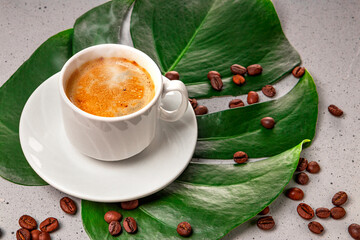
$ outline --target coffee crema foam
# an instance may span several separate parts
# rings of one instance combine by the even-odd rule
[[[106,117],[114,117],[127,115],[135,112],[146,106],[153,98],[155,94],[155,87],[149,73],[135,62],[124,58],[114,57],[108,58],[100,58],[87,62],[74,71],[67,82],[66,93],[71,102],[84,111],[94,115]]]

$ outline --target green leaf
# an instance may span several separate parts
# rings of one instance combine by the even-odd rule
[[[225,159],[233,158],[233,154],[237,151],[243,151],[253,158],[265,157],[272,156],[292,147],[296,145],[304,139],[314,139],[318,110],[318,97],[315,84],[310,74],[306,72],[293,89],[286,95],[276,100],[251,105],[244,107],[236,108],[197,117],[198,127],[198,140],[194,156],[202,158]],[[264,117],[273,117],[276,123],[274,129],[266,129],[260,124],[260,120]]]
[[[271,1],[267,0],[240,0],[236,1],[228,0],[200,0],[196,1],[190,0],[175,1],[161,0],[143,0],[136,1],[131,18],[131,33],[134,46],[148,54],[160,67],[163,73],[172,70],[178,71],[182,80],[187,86],[190,96],[202,98],[225,95],[238,95],[261,89],[264,85],[274,83],[300,63],[300,58],[298,54],[288,41],[283,33],[277,14]],[[247,83],[240,87],[232,83],[230,66],[235,63],[246,66],[253,64],[259,64],[263,66],[263,74],[256,76],[246,76]],[[212,89],[206,73],[211,70],[216,70],[223,76],[224,86],[223,90],[219,92]]]
[[[58,34],[50,38],[39,47],[31,56],[10,78],[0,89],[0,176],[8,180],[18,184],[29,185],[47,185],[32,169],[29,165],[22,152],[19,139],[19,121],[22,110],[27,100],[35,89],[44,81],[51,76],[61,70],[62,66],[71,56],[72,51],[71,46],[71,42],[73,30],[69,29]]]
[[[193,228],[191,239],[218,239],[222,237],[234,228],[253,217],[272,202],[283,190],[290,180],[297,166],[303,142],[298,145],[276,156],[260,161],[236,165],[224,165],[190,164],[186,170],[176,181],[160,192],[142,200],[139,209],[128,211],[120,209],[119,204],[99,203],[82,200],[82,217],[84,227],[91,239],[114,239],[108,233],[108,225],[103,218],[105,213],[110,210],[120,211],[124,217],[133,216],[138,224],[138,232],[134,235],[123,232],[119,238],[132,239],[181,239],[175,230],[179,222],[185,221],[189,222]]]
[[[92,9],[81,16],[77,19],[74,26],[73,49],[74,54],[83,49],[95,45],[105,43],[120,43],[120,34],[122,26],[123,21],[129,8],[134,1],[135,0],[113,0]]]

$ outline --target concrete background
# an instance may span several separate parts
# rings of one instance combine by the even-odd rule
[[[274,4],[286,35],[291,43],[301,55],[304,65],[314,77],[319,95],[319,117],[315,140],[311,147],[303,151],[302,155],[310,160],[318,161],[321,166],[321,173],[310,176],[310,183],[306,186],[301,186],[305,193],[304,201],[313,207],[332,207],[331,200],[333,194],[340,190],[347,191],[350,200],[344,206],[347,211],[346,218],[339,220],[327,219],[323,220],[315,219],[324,225],[325,231],[321,236],[313,235],[307,228],[308,221],[301,219],[296,212],[297,202],[288,199],[282,195],[270,206],[270,213],[276,221],[276,228],[267,232],[257,229],[255,219],[241,225],[225,237],[225,239],[350,239],[347,228],[353,222],[360,224],[360,157],[360,81],[360,1],[290,0],[273,0]],[[71,28],[76,18],[88,10],[104,2],[100,0],[55,1],[37,0],[0,0],[0,86],[4,83],[41,43],[51,36],[63,30]],[[82,226],[80,212],[73,216],[65,215],[59,207],[58,200],[65,195],[51,186],[37,187],[26,187],[14,184],[0,178],[0,232],[0,239],[15,239],[15,233],[18,228],[18,218],[24,214],[28,214],[36,218],[39,222],[50,216],[57,217],[61,224],[60,229],[51,235],[53,239],[88,239]],[[200,101],[209,107],[210,111],[221,110],[231,98],[226,97],[219,100],[206,100]],[[289,77],[275,85],[280,96],[286,93],[295,83],[293,77]],[[335,104],[343,109],[345,113],[342,118],[335,118],[328,113],[327,108],[329,104]],[[79,207],[81,200],[75,198]],[[261,101],[266,99],[260,95]],[[290,186],[297,185],[292,182]]]

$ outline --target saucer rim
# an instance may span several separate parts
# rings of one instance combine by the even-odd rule
[[[123,195],[122,197],[108,197],[104,198],[99,196],[95,197],[90,194],[80,192],[67,189],[63,184],[60,184],[43,174],[43,171],[31,160],[30,153],[26,151],[25,146],[24,126],[25,122],[25,118],[24,113],[29,107],[32,98],[41,91],[45,84],[49,81],[55,81],[54,79],[60,78],[60,71],[47,79],[38,86],[33,92],[26,102],[23,109],[20,117],[19,126],[19,136],[21,148],[26,160],[30,166],[36,173],[38,176],[51,186],[60,191],[67,194],[80,199],[98,202],[111,203],[115,202],[128,201],[145,197],[153,194],[160,191],[165,188],[172,183],[183,173],[190,163],[195,150],[197,139],[198,131],[197,126],[197,122],[196,117],[194,111],[191,111],[191,121],[195,131],[194,142],[193,147],[189,153],[189,158],[181,169],[179,168],[177,172],[174,176],[152,190],[141,194],[131,196],[127,195]],[[191,103],[188,103],[188,108],[192,109]],[[59,87],[56,85],[57,89]]]

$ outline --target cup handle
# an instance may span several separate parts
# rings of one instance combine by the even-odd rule
[[[164,98],[167,93],[174,91],[180,92],[182,98],[181,101],[180,106],[175,110],[170,111],[165,109],[160,106],[160,119],[165,120],[163,121],[173,122],[178,120],[183,116],[187,109],[188,105],[188,93],[184,83],[178,80],[171,80],[171,81],[167,78],[163,76],[162,75],[163,81],[163,87],[162,98]]]

